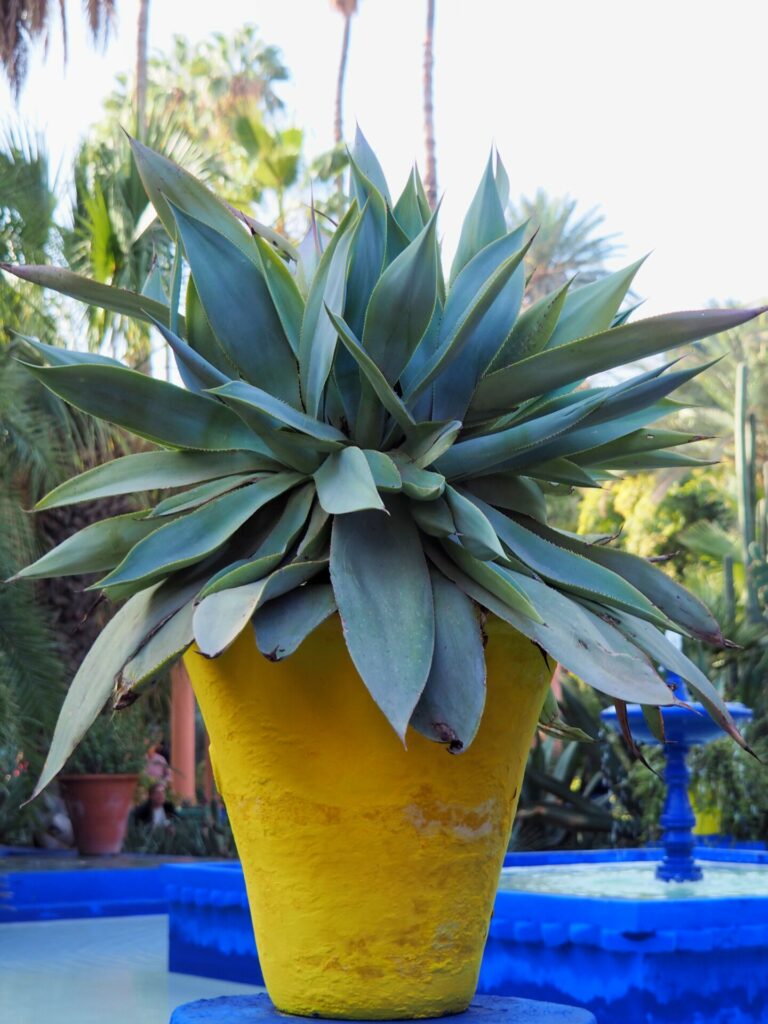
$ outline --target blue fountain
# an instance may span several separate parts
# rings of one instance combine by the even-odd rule
[[[690,777],[686,761],[691,746],[705,744],[723,735],[719,725],[713,721],[702,704],[693,702],[681,677],[668,671],[666,678],[675,695],[685,706],[674,706],[662,709],[664,728],[664,752],[666,760],[664,779],[667,789],[665,804],[660,820],[663,829],[662,840],[663,856],[656,869],[656,877],[666,882],[688,882],[701,880],[703,876],[702,867],[694,858],[694,839],[693,830],[696,821],[689,798]],[[640,705],[628,705],[627,718],[632,736],[641,743],[658,745],[659,741],[649,728]],[[752,711],[740,702],[731,702],[727,706],[737,726],[752,720]],[[615,706],[602,711],[601,717],[610,727],[619,730],[618,715]]]

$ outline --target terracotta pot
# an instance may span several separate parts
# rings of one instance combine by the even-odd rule
[[[78,850],[82,855],[98,855],[117,854],[121,851],[139,774],[85,774],[59,776],[60,789],[70,817]]]
[[[552,671],[537,647],[497,619],[487,622],[488,694],[481,728],[471,747],[459,756],[409,730],[405,748],[371,698],[355,670],[343,642],[338,615],[321,625],[288,659],[274,664],[258,654],[250,628],[216,661],[190,651],[185,661],[211,738],[211,757],[218,785],[227,806],[244,869],[259,955],[268,991],[278,1010],[295,1014],[355,1019],[389,1019],[438,1016],[465,1010],[474,993],[500,871],[511,828],[527,754]]]

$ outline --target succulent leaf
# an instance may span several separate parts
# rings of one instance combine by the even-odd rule
[[[384,503],[379,495],[374,477],[367,458],[362,450],[354,446],[350,446],[328,456],[314,475],[318,498],[321,506],[329,515],[339,515],[369,509],[384,509]]]
[[[430,573],[435,611],[435,648],[430,672],[423,692],[411,718],[411,726],[430,739],[447,744],[450,752],[459,753],[472,742],[479,726],[485,702],[485,662],[481,627],[475,605],[459,589],[433,568]]]
[[[257,610],[253,618],[253,627],[258,648],[269,660],[276,661],[281,660],[293,653],[312,631],[337,610],[333,589],[329,584],[308,584],[269,602]]]
[[[372,696],[399,736],[404,737],[408,723],[425,686],[432,662],[435,637],[434,607],[431,582],[419,534],[404,504],[396,495],[388,499],[388,517],[372,511],[334,517],[331,547],[330,575],[347,645],[355,666]]]

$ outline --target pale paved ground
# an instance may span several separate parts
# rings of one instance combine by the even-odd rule
[[[229,994],[246,994],[260,989],[235,983],[171,973],[166,970],[167,944],[167,916],[141,916],[84,920],[21,923],[0,925],[0,1023],[5,1024],[167,1024],[173,1008],[183,1002]]]

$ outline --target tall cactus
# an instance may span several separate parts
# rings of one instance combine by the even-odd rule
[[[748,413],[748,392],[749,370],[746,363],[737,364],[734,420],[735,458],[738,504],[738,517],[745,577],[746,597],[746,612],[748,621],[756,623],[762,622],[761,595],[768,580],[768,564],[766,560],[766,499],[757,500],[756,446],[756,417]],[[763,465],[762,471],[764,486],[768,476],[768,466]]]

